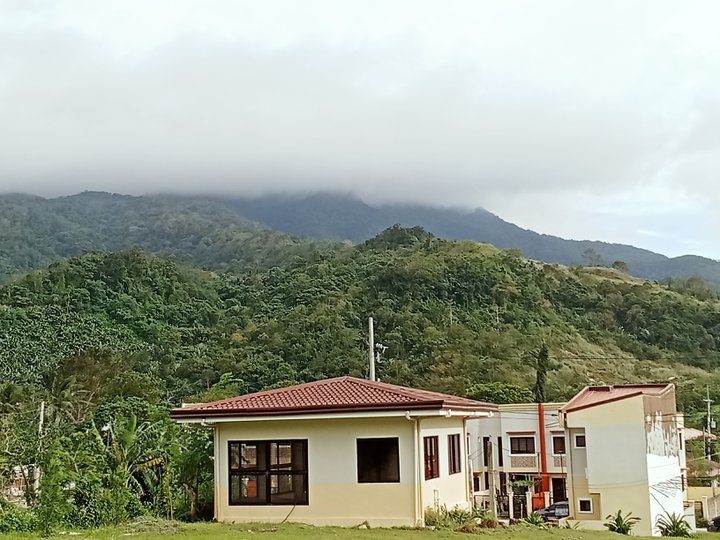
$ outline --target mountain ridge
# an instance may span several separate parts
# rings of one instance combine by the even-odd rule
[[[484,209],[465,210],[414,204],[371,205],[351,195],[323,192],[299,196],[275,195],[254,198],[174,195],[166,194],[135,196],[88,191],[74,195],[52,198],[21,194],[0,195],[0,281],[64,258],[92,251],[115,250],[136,245],[154,253],[174,256],[198,266],[224,270],[240,270],[272,266],[339,241],[362,243],[394,224],[410,227],[421,226],[440,238],[486,242],[502,249],[520,249],[525,257],[565,265],[610,265],[616,261],[624,261],[632,275],[653,280],[698,276],[720,288],[720,262],[696,255],[685,255],[673,258],[634,246],[590,240],[570,240],[525,229],[509,222]]]

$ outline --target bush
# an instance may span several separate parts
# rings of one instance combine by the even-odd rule
[[[629,513],[624,517],[619,509],[616,514],[607,515],[604,525],[609,531],[625,535],[629,535],[635,524],[640,521],[640,518],[634,517]]]
[[[528,524],[537,527],[543,528],[547,528],[547,524],[543,518],[538,513],[534,512],[526,517],[523,521]]]
[[[459,528],[476,527],[476,518],[473,512],[459,508],[455,508],[448,510],[445,505],[438,510],[428,508],[425,513],[424,521],[426,526],[441,529],[450,529],[454,530]]]
[[[11,505],[0,506],[0,533],[18,533],[33,532],[39,529],[39,519],[35,512],[29,509]]]
[[[658,518],[656,524],[662,536],[671,537],[691,537],[691,530],[689,525],[683,516],[673,513],[672,514],[668,514],[664,517],[662,516]]]

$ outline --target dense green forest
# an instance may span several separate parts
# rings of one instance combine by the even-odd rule
[[[550,265],[523,258],[518,251],[505,251],[471,241],[444,241],[419,228],[393,227],[359,246],[316,246],[273,267],[233,272],[206,271],[134,248],[113,252],[99,252],[61,260],[0,287],[0,479],[11,482],[13,466],[41,464],[42,490],[33,489],[33,466],[23,473],[31,511],[12,510],[12,519],[28,528],[115,523],[144,512],[177,517],[207,517],[212,510],[209,434],[169,423],[167,409],[186,400],[204,400],[302,381],[345,374],[366,375],[366,316],[376,317],[376,337],[386,348],[377,369],[382,380],[488,399],[532,395],[538,358],[548,352],[545,398],[551,400],[566,399],[585,384],[677,380],[680,405],[692,415],[703,408],[704,383],[720,382],[720,302],[717,292],[696,278],[661,284],[636,279],[617,269]]]
[[[305,239],[301,240],[284,233],[274,232],[244,218],[221,201],[202,198],[185,198],[168,196],[136,197],[98,192],[87,192],[74,196],[51,199],[25,195],[0,195],[0,283],[61,259],[93,251],[116,250],[136,245],[150,252],[172,256],[197,266],[236,271],[270,267],[299,256],[304,256],[323,243]]]
[[[137,245],[152,253],[175,256],[181,261],[213,270],[240,271],[282,264],[296,256],[304,257],[327,242],[348,241],[362,243],[392,225],[421,226],[441,238],[475,240],[506,248],[520,248],[526,257],[551,263],[611,266],[616,261],[623,261],[631,275],[658,280],[699,276],[720,288],[720,262],[691,255],[673,258],[630,246],[593,241],[573,241],[525,230],[481,208],[471,212],[453,209],[416,205],[371,206],[353,197],[330,194],[318,194],[301,197],[269,196],[260,198],[152,196],[135,197],[98,192],[87,192],[72,196],[49,199],[20,195],[0,195],[0,282],[63,258],[97,250],[116,250]]]

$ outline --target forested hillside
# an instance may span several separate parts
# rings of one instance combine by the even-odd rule
[[[258,199],[154,196],[134,197],[96,192],[88,192],[77,195],[52,199],[17,195],[0,195],[0,282],[63,258],[99,250],[116,250],[137,245],[152,253],[174,256],[195,266],[217,270],[241,271],[274,266],[345,239],[360,244],[391,225],[421,226],[441,238],[477,240],[503,248],[519,248],[526,257],[552,263],[611,266],[615,261],[623,261],[631,275],[657,280],[698,276],[720,288],[720,262],[696,256],[670,258],[630,246],[598,242],[566,240],[522,229],[482,209],[472,212],[413,205],[372,207],[353,197],[324,194],[302,197],[266,197]]]
[[[243,218],[220,201],[171,197],[135,197],[95,192],[88,192],[73,196],[51,199],[22,195],[0,195],[0,282],[63,258],[101,250],[116,250],[132,246],[139,246],[151,252],[173,256],[198,266],[234,271],[268,267],[310,252],[321,243],[294,238],[284,233],[273,232]]]
[[[471,212],[454,209],[408,204],[373,206],[353,197],[321,193],[304,197],[272,196],[255,199],[240,199],[230,202],[242,215],[276,230],[298,235],[336,240],[350,240],[357,243],[365,241],[391,225],[420,226],[441,238],[480,241],[502,248],[520,248],[526,257],[552,263],[571,264],[598,264],[608,266],[618,260],[626,263],[631,274],[649,279],[662,280],[669,278],[699,276],[720,288],[720,261],[692,255],[672,258],[633,246],[586,240],[581,241],[569,240],[524,229],[506,221],[486,210],[479,208]]]
[[[482,243],[438,240],[421,229],[392,228],[363,245],[316,253],[283,267],[235,275],[198,270],[133,249],[114,253],[92,254],[60,262],[0,288],[0,379],[22,383],[39,383],[68,358],[86,355],[110,355],[133,359],[131,365],[159,381],[173,403],[209,387],[229,372],[239,391],[252,391],[284,381],[302,381],[344,374],[366,374],[365,329],[368,314],[376,317],[378,338],[387,348],[378,370],[384,380],[464,394],[477,383],[501,382],[530,387],[534,379],[534,359],[543,342],[547,344],[555,366],[549,376],[548,399],[566,398],[587,382],[660,381],[681,373],[688,389],[696,377],[704,380],[720,366],[720,303],[714,291],[683,286],[684,292],[642,281],[612,269],[570,268],[529,261],[513,251],[501,251]]]

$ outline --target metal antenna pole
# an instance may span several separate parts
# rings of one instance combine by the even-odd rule
[[[374,325],[373,318],[369,317],[368,321],[369,343],[369,347],[368,351],[369,357],[369,380],[374,381],[376,380],[375,365],[375,354],[374,331]]]

